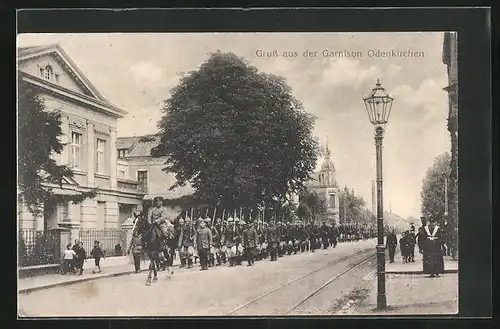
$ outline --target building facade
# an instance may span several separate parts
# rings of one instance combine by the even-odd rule
[[[161,169],[166,167],[167,157],[156,157],[151,156],[151,150],[160,143],[158,135],[144,135],[146,136],[122,137],[118,137],[117,148],[117,152],[120,160],[124,160],[128,164],[128,168],[119,168],[118,173],[119,177],[124,177],[131,178],[138,181],[139,184],[138,189],[145,194],[144,200],[147,207],[155,197],[159,196],[165,199],[176,199],[186,195],[190,195],[195,191],[188,185],[171,190],[168,189],[176,182],[175,174],[166,172]],[[171,216],[176,216],[180,208],[166,206],[171,210]]]
[[[62,187],[45,184],[52,187],[55,194],[69,195],[97,188],[98,194],[94,199],[86,199],[81,204],[48,202],[43,205],[44,216],[39,218],[32,216],[23,205],[19,205],[19,225],[22,230],[34,229],[41,231],[59,228],[68,228],[73,232],[88,229],[119,229],[124,221],[130,217],[134,208],[141,205],[144,194],[138,190],[139,183],[134,179],[119,176],[117,168],[129,168],[125,161],[118,161],[117,148],[117,120],[128,114],[105,99],[88,80],[59,45],[41,46],[18,48],[18,77],[31,85],[43,100],[47,111],[61,111],[61,116],[63,137],[62,142],[66,144],[62,153],[55,155],[57,165],[66,164],[71,166],[75,177],[66,179]]]
[[[448,85],[444,89],[448,94],[449,105],[448,126],[448,130],[450,134],[451,144],[451,165],[450,176],[448,180],[448,217],[450,222],[457,228],[458,220],[458,88],[458,41],[456,32],[445,32],[443,46],[443,63],[447,66],[448,80]]]
[[[336,172],[335,167],[331,159],[331,153],[328,147],[327,143],[324,159],[319,171],[312,174],[313,179],[306,183],[308,190],[315,192],[318,196],[326,201],[327,209],[326,213],[320,218],[320,221],[325,221],[331,225],[335,224],[338,226],[340,222],[339,213],[339,189],[336,177]]]

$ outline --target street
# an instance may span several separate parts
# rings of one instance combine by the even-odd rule
[[[245,262],[236,267],[218,266],[202,272],[196,266],[192,269],[176,269],[172,278],[167,279],[165,271],[159,273],[158,282],[145,287],[146,274],[142,273],[102,279],[65,286],[57,287],[19,295],[19,316],[40,317],[95,316],[193,316],[290,315],[310,314],[321,315],[332,315],[334,306],[346,296],[358,282],[375,270],[375,239],[356,242],[341,243],[335,248],[306,252],[279,258],[277,262],[271,262],[267,259],[256,262],[253,267],[247,267]]]

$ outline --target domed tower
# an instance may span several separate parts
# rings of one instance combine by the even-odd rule
[[[322,165],[318,174],[318,184],[319,182],[318,190],[319,194],[322,194],[327,202],[327,212],[324,219],[331,224],[339,225],[339,190],[336,178],[336,172],[334,164],[331,159],[331,154],[330,150],[328,146],[328,141],[326,141],[325,150],[325,154]]]

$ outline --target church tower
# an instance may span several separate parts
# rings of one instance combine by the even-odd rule
[[[325,146],[325,154],[321,168],[318,174],[319,185],[317,189],[318,194],[323,195],[326,201],[327,207],[327,212],[323,219],[331,224],[339,225],[339,190],[338,185],[336,179],[336,172],[335,167],[331,159],[331,153],[328,146],[328,139]]]

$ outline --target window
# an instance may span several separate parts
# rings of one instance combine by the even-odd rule
[[[53,75],[53,70],[51,66],[49,65],[48,64],[45,68],[44,73],[44,78],[48,80],[51,80]]]
[[[139,190],[142,192],[147,193],[148,191],[148,174],[147,170],[139,170],[141,171],[137,171],[137,180],[139,183]]]
[[[72,132],[71,135],[71,166],[76,168],[80,168],[81,149],[82,134],[76,132]]]
[[[69,211],[68,207],[68,203],[66,202],[61,202],[59,205],[59,221],[66,221],[68,217]]]
[[[99,173],[104,174],[106,173],[105,166],[106,143],[106,141],[101,139],[97,139],[97,145],[96,168],[96,172]]]
[[[119,149],[118,152],[118,157],[121,158],[125,158],[127,149]]]

